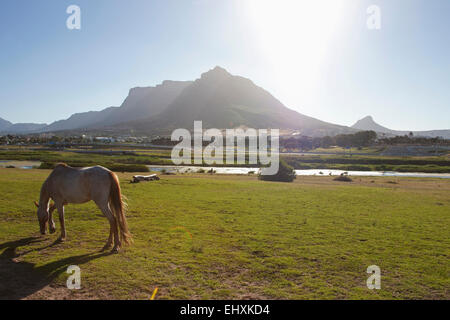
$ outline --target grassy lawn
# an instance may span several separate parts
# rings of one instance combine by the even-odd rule
[[[291,184],[258,181],[253,176],[223,176],[202,174],[163,176],[160,181],[136,184],[128,184],[131,174],[118,174],[129,205],[128,221],[136,243],[116,255],[99,253],[107,238],[109,227],[107,221],[93,204],[66,206],[67,242],[55,243],[60,228],[56,217],[57,234],[40,237],[33,200],[37,200],[40,187],[50,170],[0,169],[0,298],[62,299],[91,298],[125,298],[148,299],[155,288],[159,289],[156,299],[218,299],[222,298],[319,299],[449,299],[450,211],[450,179],[358,178],[350,183],[332,181],[332,177],[299,177]],[[75,264],[81,267],[82,289],[71,291],[65,288],[67,266]],[[381,268],[381,290],[370,290],[366,288],[367,266],[376,264]]]

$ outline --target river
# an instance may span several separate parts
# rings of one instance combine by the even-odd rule
[[[301,176],[337,176],[347,172],[348,175],[353,176],[372,176],[401,177],[430,178],[450,178],[450,174],[440,173],[401,172],[384,171],[349,171],[325,169],[307,169],[303,170],[295,170],[296,175]],[[170,173],[194,173],[202,170],[205,172],[210,171],[212,168],[216,174],[250,174],[248,173],[258,174],[260,169],[256,167],[209,167],[187,166],[166,166],[150,165],[148,166],[151,171],[160,172],[164,170]],[[39,161],[27,161],[5,160],[0,160],[0,168],[4,168],[10,166],[23,169],[31,169],[37,167],[41,164]]]
[[[334,176],[340,175],[346,172],[351,176],[375,176],[398,177],[436,178],[450,178],[450,174],[436,173],[403,172],[381,171],[349,171],[325,169],[308,169],[304,170],[295,170],[296,175],[301,176],[325,176],[329,175]],[[164,170],[170,173],[179,173],[198,172],[199,170],[210,171],[212,168],[216,174],[248,174],[252,172],[258,175],[260,168],[236,167],[213,167],[179,166],[162,166],[150,165],[149,168],[152,171],[160,172]]]

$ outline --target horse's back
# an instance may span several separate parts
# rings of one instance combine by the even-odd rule
[[[111,174],[110,170],[101,166],[92,166],[94,167],[90,167],[80,168],[79,170],[81,174],[83,174],[87,177],[97,179],[104,178],[109,180]]]
[[[111,173],[110,170],[101,166],[97,166],[80,168],[76,168],[68,166],[63,164],[58,164],[55,168],[50,176],[50,178],[61,180],[68,180],[74,183],[79,182],[76,180],[84,180],[89,179],[87,180],[95,179],[98,183],[98,181],[103,179],[109,181],[109,177]]]
[[[92,200],[108,198],[111,186],[111,178],[110,180],[111,171],[103,167],[99,166],[81,168],[77,168],[61,165],[56,167],[49,177],[55,197],[61,198],[64,201],[70,203],[83,203]]]

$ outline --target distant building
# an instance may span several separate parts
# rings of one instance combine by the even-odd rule
[[[115,141],[115,139],[111,137],[95,137],[94,140],[98,142],[109,143],[114,143]]]

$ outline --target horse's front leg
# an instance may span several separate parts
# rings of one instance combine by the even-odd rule
[[[50,206],[49,211],[49,233],[51,234],[55,233],[56,230],[54,221],[53,220],[53,215],[52,217],[53,212],[56,208],[55,204],[52,203]]]
[[[62,204],[57,204],[57,209],[58,211],[61,228],[61,235],[59,239],[59,240],[64,241],[66,238],[66,233],[64,217],[64,205]]]

